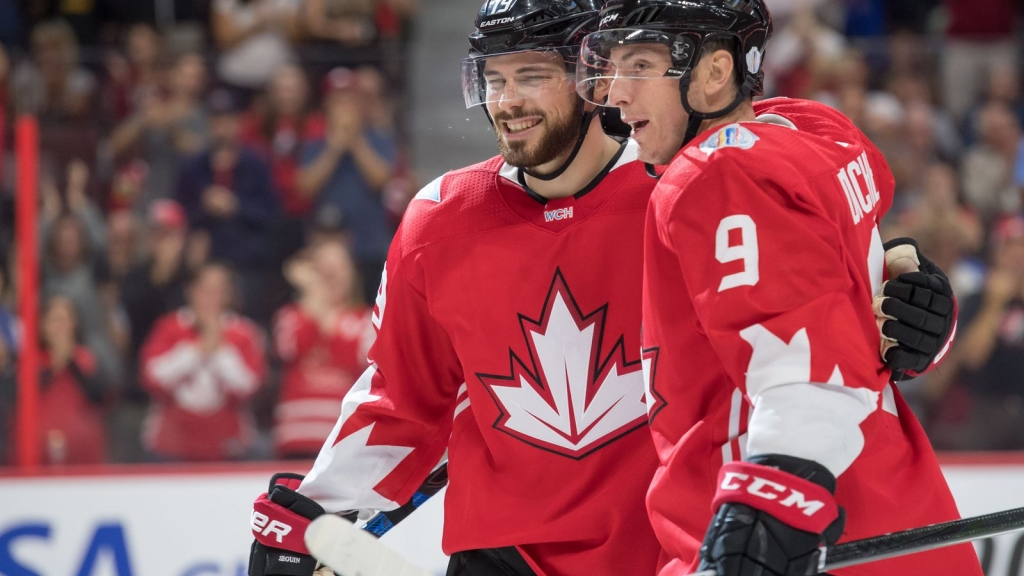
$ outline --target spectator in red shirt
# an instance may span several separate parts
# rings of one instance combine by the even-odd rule
[[[107,444],[103,412],[104,385],[97,377],[96,362],[88,349],[77,342],[77,314],[74,303],[65,296],[53,296],[46,304],[41,323],[42,350],[40,356],[40,385],[41,389],[38,437],[44,462],[51,464],[74,464],[101,463],[107,461]]]
[[[308,254],[299,254],[286,265],[286,276],[299,293],[296,301],[282,308],[276,315],[274,326],[274,349],[285,365],[281,392],[275,411],[273,435],[276,456],[282,458],[314,458],[339,417],[343,397],[368,364],[367,353],[374,336],[369,309],[363,305],[358,292],[360,286],[352,259],[344,243],[336,240],[326,240],[310,248]]]
[[[151,395],[152,401],[143,432],[143,444],[154,459],[162,461],[205,461],[242,459],[248,456],[254,441],[254,425],[247,401],[263,384],[266,372],[263,339],[257,326],[249,320],[231,313],[232,274],[224,265],[212,263],[201,267],[186,292],[187,306],[165,316],[158,321],[144,344],[140,358],[142,382]]]

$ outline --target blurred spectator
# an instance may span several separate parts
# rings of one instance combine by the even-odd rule
[[[132,213],[123,210],[111,213],[108,218],[106,252],[96,264],[96,277],[102,305],[107,314],[108,331],[119,355],[122,359],[129,349],[130,334],[126,316],[121,305],[120,288],[130,269],[140,258],[138,223]]]
[[[110,206],[115,207],[135,207],[137,214],[144,214],[150,202],[157,199],[172,198],[180,164],[183,158],[195,155],[202,150],[206,142],[207,115],[203,102],[207,74],[205,62],[200,54],[186,53],[176,60],[169,73],[168,94],[165,98],[154,92],[147,94],[145,100],[140,103],[136,113],[115,128],[110,138],[111,151],[115,156],[118,166],[111,189]]]
[[[1017,47],[1013,34],[1020,8],[1016,0],[944,0],[950,20],[943,49],[943,91],[945,108],[956,118],[961,118],[976,97],[978,86],[984,86],[984,74],[994,66],[1017,67]]]
[[[13,78],[14,101],[17,111],[37,114],[41,121],[58,123],[72,119],[82,119],[92,112],[97,85],[94,75],[79,65],[79,46],[73,30],[64,20],[52,20],[41,23],[34,28],[31,35],[32,60],[16,68]]]
[[[298,294],[295,302],[284,307],[276,315],[274,329],[274,343],[277,354],[284,363],[283,381],[275,412],[273,436],[276,456],[284,458],[314,458],[340,415],[341,399],[367,366],[367,353],[374,336],[369,309],[361,302],[359,281],[351,258],[345,245],[337,240],[328,240],[310,248],[309,253],[296,255],[287,265],[286,276]]]
[[[101,266],[104,279],[108,279],[119,285],[123,282],[129,271],[137,262],[141,256],[139,237],[139,223],[131,212],[121,210],[112,212],[107,217],[107,242],[106,251]]]
[[[217,67],[218,77],[249,96],[266,85],[281,66],[296,60],[291,43],[300,38],[302,30],[300,15],[301,0],[214,0],[211,7],[213,36],[221,53]]]
[[[41,20],[48,19],[59,19],[68,23],[81,43],[87,46],[95,45],[99,41],[101,33],[101,22],[102,2],[94,0],[80,1],[52,0],[35,0],[27,1],[21,0],[21,4],[32,26],[36,24]]]
[[[1024,97],[1022,97],[1020,75],[1016,67],[1004,64],[995,64],[988,72],[984,90],[980,94],[973,108],[968,112],[963,123],[965,132],[970,143],[974,143],[978,138],[977,129],[981,112],[989,103],[1001,103],[1006,105],[1017,117],[1020,122],[1024,125]]]
[[[41,389],[38,433],[44,462],[51,464],[72,464],[101,463],[107,461],[106,435],[102,405],[106,388],[98,376],[95,361],[88,348],[79,344],[76,307],[70,299],[55,295],[46,302],[40,327],[43,348],[40,353]]]
[[[885,237],[909,236],[918,240],[923,252],[948,275],[955,294],[960,300],[977,291],[984,279],[984,272],[980,265],[971,255],[979,252],[984,241],[984,229],[980,220],[972,211],[959,204],[959,176],[952,165],[937,163],[929,166],[925,172],[921,193],[917,196],[898,198],[902,204],[901,209],[895,212],[896,221],[895,230],[887,227]]]
[[[343,214],[352,238],[352,250],[359,273],[363,280],[364,298],[374,295],[394,230],[383,204],[382,191],[391,176],[397,151],[396,137],[387,117],[370,103],[382,100],[380,83],[360,79],[360,75],[348,69],[341,68],[333,71],[325,78],[327,130],[326,137],[305,144],[300,154],[302,166],[297,179],[299,191],[316,199],[319,206],[336,206]],[[360,72],[370,79],[379,73],[368,69]]]
[[[102,305],[96,275],[96,256],[106,247],[106,226],[99,209],[86,196],[85,191],[90,172],[82,162],[72,163],[68,170],[67,212],[62,212],[62,200],[53,183],[43,183],[43,210],[40,226],[40,233],[45,249],[42,260],[42,290],[45,297],[60,295],[69,298],[75,305],[84,343],[94,355],[99,367],[98,375],[107,385],[115,386],[121,375],[121,365],[109,332],[109,311]]]
[[[1020,121],[1003,103],[993,102],[982,109],[978,117],[979,142],[968,150],[963,162],[963,186],[966,202],[988,222],[999,216],[1017,212],[1021,206],[1021,193],[1024,188],[1024,146]]]
[[[139,367],[140,350],[146,338],[159,318],[185,305],[185,289],[188,267],[186,260],[187,222],[184,212],[179,204],[171,200],[157,200],[150,205],[148,219],[150,251],[151,255],[148,261],[132,268],[121,286],[121,299],[130,327],[130,338],[126,366]],[[115,417],[118,432],[115,448],[119,461],[141,461],[142,454],[139,442],[142,421],[147,407],[148,397],[133,368],[127,380]]]
[[[907,112],[908,131],[916,130],[919,134],[922,130],[927,131],[934,155],[946,163],[954,163],[963,155],[963,141],[956,123],[944,109],[936,105],[936,101],[929,78],[920,72],[908,72],[891,76],[887,84],[887,90],[899,100]],[[914,122],[927,125],[915,127]]]
[[[302,69],[294,65],[286,65],[278,70],[268,87],[266,101],[246,117],[243,134],[244,142],[262,154],[270,163],[276,190],[280,197],[282,206],[289,216],[299,218],[308,214],[313,204],[313,198],[301,194],[297,188],[298,152],[302,143],[308,140],[322,139],[324,135],[324,116],[311,105],[308,82]]]
[[[813,7],[807,6],[796,9],[790,18],[782,23],[772,43],[771,67],[766,67],[766,93],[784,95],[790,97],[809,97],[815,90],[814,82],[818,71],[829,62],[837,60],[843,56],[847,40],[836,31],[823,24],[817,17]]]
[[[366,45],[375,40],[377,33],[375,22],[376,4],[375,0],[304,0],[304,24],[311,37],[315,39],[332,41],[347,45]]]
[[[1024,449],[1024,427],[1020,424],[1024,416],[1024,387],[1019,376],[1024,372],[1024,218],[1011,217],[996,224],[992,246],[992,265],[985,291],[961,301],[960,323],[962,334],[954,351],[970,395],[970,412],[966,422],[958,426],[947,424],[933,432],[938,444],[945,448],[964,450],[999,450]]]
[[[257,153],[242,144],[240,108],[235,97],[226,89],[218,89],[211,94],[208,105],[210,117],[210,148],[183,164],[178,177],[177,197],[186,212],[191,227],[209,234],[209,258],[228,262],[241,275],[243,292],[242,311],[265,326],[282,299],[275,293],[274,276],[281,277],[275,268],[273,233],[281,219],[269,167]]]
[[[160,96],[162,80],[161,73],[162,39],[152,26],[145,24],[134,24],[128,30],[125,40],[125,57],[114,51],[107,54],[105,65],[107,76],[104,88],[104,102],[113,120],[120,121],[144,109],[147,104]]]
[[[164,316],[155,324],[142,349],[140,363],[141,377],[153,400],[144,426],[143,444],[154,459],[162,461],[203,461],[247,458],[253,445],[255,432],[247,401],[263,385],[265,374],[264,343],[258,328],[249,320],[231,313],[232,277],[230,270],[221,264],[207,264],[200,269],[188,287],[186,307]]]

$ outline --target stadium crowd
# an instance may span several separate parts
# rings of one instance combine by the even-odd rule
[[[313,457],[338,416],[340,399],[363,369],[373,336],[371,308],[390,240],[417,183],[437,175],[412,173],[407,132],[405,65],[417,9],[417,0],[91,0],[64,2],[0,0],[0,464],[11,464],[17,358],[30,345],[40,350],[41,415],[38,442],[48,464],[199,461]],[[766,66],[768,94],[821,100],[849,115],[884,151],[897,177],[896,203],[882,224],[883,237],[912,236],[951,279],[961,307],[956,344],[938,371],[900,385],[939,450],[1024,450],[1024,22],[1022,4],[1014,0],[775,0],[776,34]],[[24,112],[37,116],[41,128],[39,250],[41,260],[39,342],[24,342],[17,319],[12,120]]]

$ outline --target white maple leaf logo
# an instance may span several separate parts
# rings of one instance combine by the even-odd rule
[[[644,396],[645,388],[640,361],[626,362],[623,338],[621,334],[608,355],[601,355],[607,309],[607,304],[585,316],[580,311],[560,271],[556,273],[538,321],[520,314],[519,319],[527,346],[529,365],[510,349],[510,370],[508,376],[476,374],[502,412],[493,426],[524,442],[578,460],[645,424],[647,412]]]

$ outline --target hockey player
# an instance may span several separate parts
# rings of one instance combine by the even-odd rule
[[[653,164],[670,164],[653,193],[645,231],[644,329],[643,356],[652,431],[661,462],[647,498],[649,515],[665,551],[658,570],[661,575],[689,574],[694,568],[713,569],[721,576],[797,576],[817,573],[818,546],[957,518],[958,512],[927,439],[878,356],[879,335],[875,317],[867,311],[886,270],[877,224],[892,202],[894,179],[882,155],[846,117],[818,103],[782,99],[751,103],[762,84],[761,63],[771,31],[771,17],[762,0],[613,0],[602,15],[600,31],[583,40],[580,94],[620,109],[641,149],[640,158]],[[981,575],[973,547],[963,545],[836,571],[836,575],[890,576]],[[938,275],[904,275],[914,300],[926,308],[949,308],[951,292]],[[926,343],[946,341],[952,324],[924,321]],[[883,329],[889,336],[905,328],[895,323]],[[917,251],[906,243],[902,248],[911,259]]]
[[[574,69],[580,38],[597,28],[597,10],[589,1],[545,0],[538,2],[488,2],[478,14],[470,58],[463,62],[463,84],[468,107],[483,106],[493,124],[502,156],[446,174],[424,187],[410,204],[391,248],[372,318],[379,332],[370,354],[372,364],[345,399],[340,420],[305,480],[287,479],[254,507],[263,516],[250,564],[251,576],[312,574],[312,560],[294,562],[308,518],[323,510],[391,509],[406,501],[448,450],[450,480],[445,502],[444,551],[451,555],[450,575],[590,575],[653,574],[660,549],[642,505],[657,458],[649,435],[639,352],[643,219],[653,182],[636,160],[636,145],[605,136],[598,117],[576,94]],[[278,542],[270,517],[295,528]]]
[[[373,313],[379,336],[369,355],[373,363],[346,398],[339,421],[307,477],[275,477],[269,493],[256,501],[253,519],[255,537],[249,571],[252,576],[309,576],[315,564],[306,554],[301,538],[309,519],[324,512],[393,508],[406,501],[448,449],[450,484],[445,503],[444,550],[451,555],[450,575],[613,575],[654,573],[660,548],[643,510],[645,493],[658,462],[647,432],[640,346],[643,217],[654,181],[645,175],[634,145],[605,136],[593,110],[576,96],[573,72],[581,38],[597,26],[597,12],[590,3],[568,0],[505,2],[490,0],[478,15],[471,56],[462,65],[467,106],[484,106],[494,126],[502,156],[448,173],[425,187],[412,202],[393,243]]]

